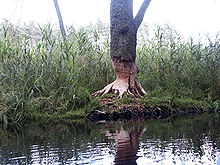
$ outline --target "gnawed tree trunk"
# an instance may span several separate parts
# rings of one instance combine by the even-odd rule
[[[94,93],[94,97],[100,94],[104,95],[108,93],[115,93],[121,96],[124,94],[130,94],[134,96],[134,97],[138,97],[142,96],[146,94],[145,90],[142,87],[137,77],[138,72],[138,68],[135,62],[136,56],[137,34],[138,29],[143,19],[145,12],[149,5],[151,0],[144,0],[135,18],[133,16],[133,0],[111,0],[110,15],[110,20],[111,24],[110,28],[111,32],[111,49],[110,51],[112,62],[113,67],[116,74],[117,79],[112,83],[108,85],[103,89]]]
[[[63,22],[62,17],[59,6],[57,0],[53,0],[54,2],[55,7],[59,22],[59,24],[61,32],[63,39],[64,43],[66,40],[66,34]]]

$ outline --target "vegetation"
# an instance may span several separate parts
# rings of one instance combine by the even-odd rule
[[[98,24],[80,28],[76,30],[72,27],[67,28],[66,42],[64,43],[59,30],[53,30],[52,25],[39,26],[27,25],[23,27],[5,23],[0,24],[0,121],[5,124],[10,123],[16,123],[20,121],[35,120],[46,118],[75,118],[84,117],[93,108],[99,106],[98,99],[92,98],[91,94],[112,82],[115,78],[114,72],[111,64],[109,38],[109,27],[100,22]],[[151,29],[147,28],[143,25],[140,31],[137,52],[137,57],[136,61],[139,71],[138,77],[143,87],[149,94],[141,100],[148,104],[168,104],[174,106],[180,106],[193,105],[215,110],[219,109],[220,105],[220,41],[218,35],[215,41],[208,40],[206,45],[200,42],[196,43],[191,39],[185,42],[178,33],[173,29],[167,26],[156,26]],[[144,36],[153,30],[154,34],[151,39]]]

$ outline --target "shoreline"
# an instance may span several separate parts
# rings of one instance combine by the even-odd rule
[[[172,110],[168,107],[162,106],[148,106],[144,107],[141,110],[136,107],[123,107],[122,109],[118,110],[113,110],[109,111],[103,110],[94,110],[86,117],[91,121],[96,122],[105,120],[108,121],[126,120],[127,121],[131,120],[144,119],[155,119],[153,120],[163,119],[174,116],[186,115],[195,114],[201,114],[207,112],[215,112],[210,110],[209,111],[199,110],[179,110],[181,109]]]
[[[44,111],[42,108],[44,107],[38,107],[41,109],[36,109],[28,112],[25,117],[15,123],[12,119],[6,122],[2,121],[0,124],[5,127],[22,123],[39,122],[37,121],[45,122],[69,124],[74,123],[76,120],[87,119],[93,122],[112,121],[123,120],[121,121],[140,120],[146,120],[150,119],[155,120],[163,119],[171,117],[179,116],[180,117],[185,115],[218,112],[220,112],[220,107],[212,102],[193,100],[188,98],[184,99],[177,98],[149,97],[138,98],[134,98],[127,96],[120,98],[116,96],[112,95],[106,95],[108,96],[93,98],[88,105],[79,109],[71,109],[64,111],[50,110]]]
[[[96,122],[105,120],[108,121],[126,120],[149,119],[162,119],[173,116],[177,116],[192,114],[201,114],[207,112],[220,112],[220,108],[215,108],[208,104],[199,102],[196,105],[196,101],[192,101],[190,106],[189,102],[182,103],[182,107],[179,102],[168,103],[170,104],[169,106],[166,102],[168,101],[158,101],[158,100],[153,103],[150,103],[151,101],[147,99],[141,98],[128,98],[115,100],[114,97],[109,96],[111,97],[107,97],[100,100],[101,107],[95,108],[87,115],[87,118],[92,121]]]

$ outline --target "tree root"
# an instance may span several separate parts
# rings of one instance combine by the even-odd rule
[[[139,72],[138,68],[135,63],[135,61],[123,61],[119,58],[118,60],[117,58],[112,60],[113,67],[116,74],[117,79],[113,82],[108,85],[103,89],[94,93],[93,96],[95,97],[98,95],[104,96],[104,95],[112,93],[112,94],[116,94],[120,97],[121,97],[125,94],[127,95],[131,95],[134,97],[140,97],[146,95],[146,92],[141,85],[137,77],[138,72]]]
[[[104,88],[101,90],[94,93],[93,96],[95,97],[99,95],[104,96],[107,94],[116,94],[120,97],[122,97],[124,95],[132,95],[134,97],[139,97],[143,96],[147,94],[146,92],[141,85],[137,78],[136,78],[132,81],[121,79],[117,79],[113,82],[109,84]]]

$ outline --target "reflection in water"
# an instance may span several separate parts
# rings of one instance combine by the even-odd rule
[[[146,129],[144,126],[144,128],[140,128],[139,125],[135,125],[133,129],[130,131],[125,131],[121,126],[121,129],[120,130],[116,130],[114,133],[110,131],[106,131],[106,137],[107,135],[110,139],[111,138],[115,139],[118,145],[115,157],[115,161],[114,161],[116,165],[128,164],[133,165],[138,164],[136,163],[137,157],[138,159],[137,153],[139,149],[139,145],[141,136],[142,136]]]
[[[132,122],[122,122],[94,123],[87,121],[80,120],[70,125],[58,124],[54,125],[50,124],[34,123],[30,123],[26,126],[9,128],[9,130],[4,130],[0,128],[0,165],[11,164],[86,164],[136,164],[140,165],[157,164],[171,165],[178,164],[194,165],[197,164],[220,165],[220,121],[218,115],[214,114],[205,114],[198,116],[188,116],[175,119],[169,119],[154,121]]]

